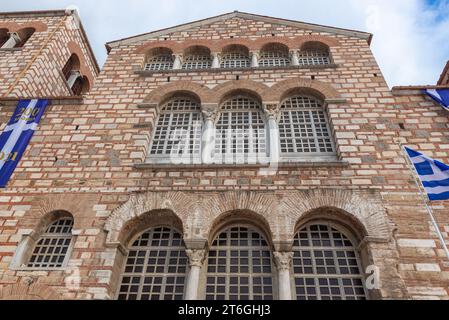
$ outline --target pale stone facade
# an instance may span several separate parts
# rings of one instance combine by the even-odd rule
[[[300,250],[296,243],[299,232],[310,225],[325,225],[347,236],[355,250],[363,281],[370,276],[370,267],[375,266],[379,280],[374,289],[365,288],[365,299],[449,299],[449,265],[399,145],[407,144],[449,163],[449,118],[444,110],[414,88],[389,89],[370,50],[371,34],[235,12],[177,27],[108,43],[109,56],[100,74],[82,29],[66,31],[61,19],[73,16],[55,12],[44,14],[0,15],[0,27],[12,28],[26,22],[42,25],[21,51],[1,50],[1,79],[0,131],[5,127],[18,98],[49,96],[53,101],[7,188],[0,191],[0,299],[114,299],[118,297],[127,258],[139,236],[148,230],[162,227],[177,231],[183,236],[187,265],[182,295],[184,299],[206,299],[209,293],[211,258],[217,236],[229,227],[242,226],[262,236],[270,253],[273,299],[295,299],[301,295],[296,263]],[[278,136],[271,134],[280,124],[281,105],[293,94],[312,95],[323,102],[334,149],[333,155],[321,153],[304,159],[299,155],[283,158],[274,174],[267,174],[259,163],[217,164],[205,158],[197,164],[174,164],[153,160],[150,147],[164,104],[178,94],[192,96],[200,105],[204,129],[216,127],[222,104],[230,96],[245,93],[259,102],[269,130],[269,158],[279,153]],[[49,225],[58,218],[74,217],[66,260],[61,267],[31,268],[27,265],[33,250]],[[74,42],[77,46],[83,74],[90,79],[90,90],[81,97],[71,96],[58,72],[70,56]],[[245,54],[239,56],[247,67],[222,68],[222,64],[227,48],[234,45],[246,48]],[[311,43],[328,49],[323,63],[307,65],[302,50]],[[443,235],[449,239],[449,204],[442,202],[432,205]],[[200,47],[201,64],[209,64],[203,69],[184,69],[191,49]],[[273,47],[277,50],[276,61],[289,61],[287,65],[274,66],[265,64],[264,52]],[[169,67],[155,72],[147,63],[156,53],[167,53],[157,61]],[[53,40],[41,49],[45,33],[56,29]],[[24,62],[35,51],[39,53],[32,64]],[[38,81],[42,76],[51,78],[44,84]]]

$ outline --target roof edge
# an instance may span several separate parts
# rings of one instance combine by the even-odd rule
[[[54,9],[56,10],[47,10],[27,11],[18,11],[4,12],[0,12],[0,17],[7,16],[22,16],[26,15],[49,16],[62,16],[66,15],[66,10],[58,9]]]
[[[448,75],[449,71],[449,61],[448,61],[444,69],[443,70],[442,74],[441,74],[439,79],[437,85],[442,85],[444,79],[447,73]]]

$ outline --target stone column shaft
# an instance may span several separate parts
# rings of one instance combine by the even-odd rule
[[[191,249],[193,250],[187,249],[186,253],[189,259],[190,266],[190,270],[187,277],[185,295],[184,299],[190,301],[194,300],[198,300],[198,292],[200,276],[201,269],[205,258],[206,250],[202,249],[201,250],[195,249]]]
[[[14,32],[13,33],[9,33],[9,39],[3,44],[2,48],[12,48],[16,47],[16,45],[20,43],[21,40],[18,34]]]
[[[279,291],[279,300],[293,300],[291,288],[290,274],[291,264],[293,256],[293,252],[274,252],[274,256],[277,268],[278,273]]]

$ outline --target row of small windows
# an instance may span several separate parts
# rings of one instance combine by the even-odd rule
[[[339,228],[329,224],[322,223],[308,225],[299,230],[295,237],[293,249],[293,275],[297,300],[358,300],[366,298],[359,256],[353,243]],[[211,246],[205,263],[206,279],[204,294],[206,300],[275,300],[276,278],[274,274],[275,267],[272,255],[272,250],[264,235],[258,229],[245,225],[233,225],[219,232]],[[123,300],[183,300],[189,263],[182,235],[174,229],[167,227],[155,227],[144,232],[131,242],[125,264],[121,274],[117,298]],[[67,262],[72,244],[73,217],[63,217],[51,223],[37,241],[26,266],[35,269],[62,268]]]
[[[259,102],[250,96],[241,94],[229,98],[222,103],[219,114],[215,123],[215,137],[213,155],[215,159],[225,158],[231,155],[258,156],[264,155],[268,156],[268,135],[267,122],[263,111]],[[335,155],[335,149],[328,121],[322,102],[312,96],[294,95],[285,100],[281,105],[278,122],[279,136],[279,143],[281,155],[300,155],[304,156],[325,155]],[[200,104],[189,96],[171,98],[162,108],[154,132],[150,152],[151,156],[161,159],[174,155],[183,154],[195,158],[200,157],[202,146],[202,117]]]
[[[24,46],[25,44],[35,32],[35,28],[25,28],[20,30],[16,32],[9,32],[9,30],[5,28],[0,28],[0,48],[5,49],[20,48]]]
[[[214,56],[207,47],[199,46],[195,46],[188,49],[183,53],[183,58],[173,55],[173,52],[167,48],[158,48],[154,49],[148,54],[144,69],[147,71],[160,71],[176,69],[193,70],[191,69],[230,68],[269,67],[298,66],[329,65],[331,61],[329,49],[326,45],[316,42],[309,42],[304,44],[299,52],[295,51],[290,52],[289,48],[282,44],[274,43],[265,45],[258,55],[254,56],[245,46],[239,45],[231,45],[225,48],[222,53]]]

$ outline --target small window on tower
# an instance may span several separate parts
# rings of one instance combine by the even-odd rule
[[[79,96],[89,91],[90,87],[89,81],[86,76],[83,76],[80,70],[81,69],[81,65],[79,57],[75,54],[72,54],[69,59],[66,63],[62,70],[62,73],[73,95]]]
[[[2,28],[1,30],[0,28],[0,48],[3,48],[3,45],[8,41],[9,37],[8,33],[8,29],[6,29]]]

